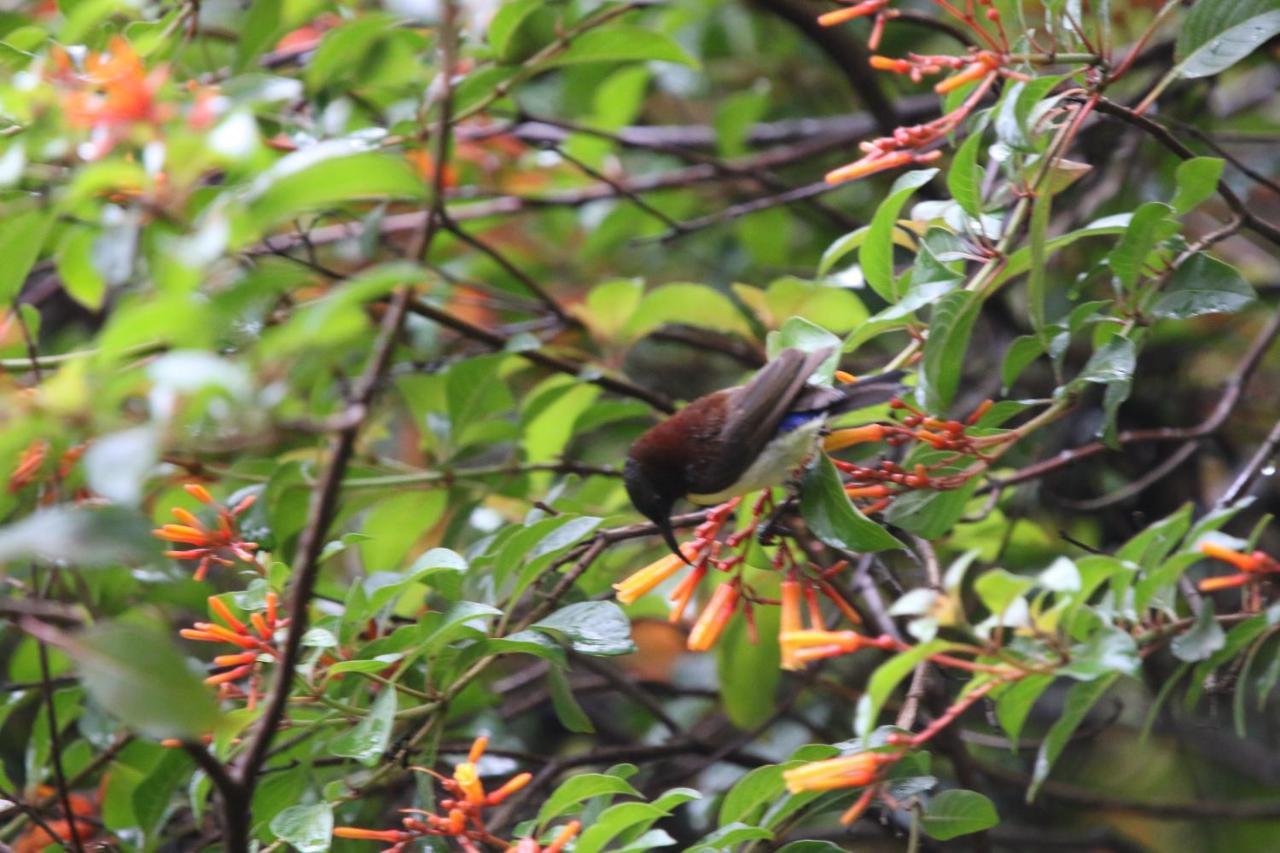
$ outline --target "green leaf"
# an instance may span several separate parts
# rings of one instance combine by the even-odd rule
[[[270,829],[279,838],[292,845],[301,853],[321,853],[329,849],[334,822],[332,808],[328,803],[319,803],[311,805],[297,805],[288,807],[276,815],[270,822]]]
[[[1071,662],[1057,670],[1061,674],[1084,682],[1119,673],[1136,675],[1141,665],[1136,642],[1133,637],[1121,630],[1109,626],[1096,631],[1085,643],[1073,647]]]
[[[1091,681],[1077,683],[1068,691],[1062,712],[1047,734],[1038,751],[1034,767],[1032,781],[1026,793],[1026,802],[1033,802],[1040,786],[1048,776],[1053,765],[1069,741],[1071,736],[1093,706],[1105,693],[1118,677],[1118,673]]]
[[[389,746],[394,725],[394,716],[397,708],[396,689],[384,686],[367,713],[353,729],[334,738],[327,749],[335,755],[353,758],[368,766],[373,766],[379,762]]]
[[[717,820],[720,827],[758,822],[765,806],[784,794],[783,767],[779,765],[767,765],[752,769],[732,786],[721,801]]]
[[[1025,335],[1017,338],[1012,342],[1006,351],[1001,369],[1002,393],[1007,394],[1010,388],[1023,371],[1045,351],[1040,339],[1034,335]]]
[[[879,205],[868,228],[866,236],[859,248],[859,261],[867,284],[878,294],[888,302],[896,302],[899,295],[896,291],[893,267],[894,230],[901,210],[910,196],[938,173],[937,168],[907,172],[897,178],[891,188],[889,194]]]
[[[698,793],[689,789],[675,789],[664,794],[652,803],[630,802],[613,805],[603,811],[598,817],[581,835],[574,846],[575,853],[598,853],[609,848],[609,842],[624,832],[639,834],[661,818],[667,816],[676,805],[698,797]]]
[[[80,227],[69,228],[59,245],[56,260],[56,268],[68,294],[80,304],[91,311],[101,310],[107,288],[106,280],[96,267],[92,256],[96,232],[92,229]]]
[[[983,134],[981,130],[974,130],[956,152],[947,175],[948,189],[955,200],[969,216],[976,218],[980,216],[982,211],[981,192],[981,172],[977,164],[977,157],[982,146]]]
[[[1202,606],[1191,629],[1176,637],[1171,644],[1171,650],[1178,659],[1188,662],[1193,662],[1203,660],[1224,647],[1226,643],[1226,633],[1216,619],[1212,600],[1207,598],[1202,601]]]
[[[721,827],[704,837],[697,843],[688,849],[688,853],[718,853],[722,851],[734,849],[739,845],[752,841],[768,841],[774,837],[772,832],[762,827],[750,826],[740,822],[735,822]]]
[[[1020,597],[1032,587],[1035,582],[1029,577],[1013,574],[1001,568],[994,568],[986,571],[978,577],[974,584],[975,591],[984,605],[994,616],[1001,613],[1016,599]]]
[[[666,323],[673,322],[684,323],[731,332],[750,334],[750,329],[742,315],[727,297],[708,286],[690,283],[675,283],[656,288],[645,295],[622,331],[629,339],[635,339]]]
[[[1010,750],[1016,753],[1018,749],[1018,742],[1025,722],[1036,701],[1054,681],[1054,676],[1046,674],[1033,674],[1021,678],[999,693],[996,702],[996,717],[1010,742]]]
[[[945,841],[959,836],[982,831],[996,825],[999,819],[993,803],[985,796],[975,791],[956,789],[950,789],[930,798],[922,819],[922,828],[930,837]]]
[[[855,729],[860,737],[865,738],[869,736],[884,704],[897,686],[918,664],[933,655],[944,652],[955,645],[947,641],[935,639],[915,646],[894,656],[877,667],[868,681],[866,691],[860,699],[857,707]]]
[[[499,8],[490,21],[486,29],[486,38],[495,55],[506,61],[512,53],[512,40],[523,23],[535,12],[546,5],[544,0],[511,0]]]
[[[1180,163],[1176,171],[1176,189],[1171,205],[1179,215],[1186,214],[1216,193],[1225,163],[1224,159],[1212,157],[1194,157]]]
[[[841,261],[848,253],[853,251],[864,243],[870,231],[866,225],[838,238],[828,246],[821,256],[816,272],[817,277],[821,278],[827,275],[837,263]]]
[[[220,716],[213,694],[189,668],[185,659],[165,636],[156,631],[129,624],[105,623],[77,636],[66,638],[64,649],[79,665],[83,685],[96,702],[135,731],[152,738],[178,738],[195,740],[215,729]]]
[[[1103,347],[1095,351],[1071,385],[1077,386],[1081,383],[1107,384],[1131,381],[1136,364],[1136,349],[1132,341],[1127,338],[1117,336],[1108,341]]]
[[[953,291],[942,297],[934,306],[930,320],[928,337],[925,341],[920,381],[917,391],[927,409],[935,415],[944,417],[958,388],[963,369],[965,354],[982,301],[977,294],[966,291]]]
[[[570,604],[532,625],[532,629],[567,638],[575,651],[585,654],[604,656],[626,654],[636,651],[631,639],[630,624],[626,616],[616,603],[609,601],[594,601]]]
[[[901,543],[884,528],[867,518],[852,504],[844,489],[834,465],[824,454],[820,454],[817,462],[807,471],[802,484],[800,505],[801,513],[815,535],[824,542],[835,547],[861,552],[883,551],[903,547]]]
[[[1123,288],[1127,290],[1135,285],[1142,274],[1147,258],[1156,245],[1176,232],[1177,224],[1172,218],[1173,210],[1169,205],[1159,202],[1147,202],[1138,207],[1116,247],[1108,254],[1108,262]]]
[[[1179,62],[1176,70],[1183,78],[1196,78],[1217,74],[1235,64],[1280,31],[1280,0],[1201,0],[1188,13],[1179,32],[1175,55]]]
[[[255,231],[247,239],[254,239],[272,226],[305,212],[359,199],[422,199],[425,194],[425,184],[405,158],[387,153],[363,150],[365,144],[350,140],[329,140],[306,147],[283,157],[257,179],[250,197],[251,226]]]
[[[12,524],[0,528],[0,564],[30,558],[51,562],[63,561],[82,567],[108,566],[119,563],[139,563],[159,558],[160,546],[141,515],[118,506],[80,507],[62,505],[38,510]]]
[[[622,778],[611,774],[583,773],[571,777],[561,784],[544,802],[538,812],[537,821],[540,826],[544,826],[557,817],[567,813],[575,805],[585,800],[600,796],[621,794],[629,796],[639,797],[640,793]]]
[[[577,701],[566,676],[560,668],[553,666],[547,669],[546,681],[555,713],[562,725],[570,732],[588,734],[594,733],[595,729],[590,719]]]
[[[656,61],[670,62],[697,68],[699,63],[685,52],[672,38],[660,32],[642,27],[629,25],[619,25],[610,27],[594,29],[575,37],[566,49],[538,67],[552,67],[583,63],[604,62]]]
[[[758,606],[754,611],[758,639],[752,643],[746,620],[738,619],[732,620],[717,646],[716,660],[718,678],[724,710],[731,723],[741,730],[749,731],[773,715],[776,705],[776,690],[781,679],[780,652],[777,638],[779,627],[779,608]]]
[[[1082,239],[1089,237],[1123,234],[1132,218],[1131,214],[1126,213],[1101,218],[1083,227],[1046,241],[1045,248],[1045,257]],[[993,281],[991,287],[994,288],[1006,281],[1029,270],[1032,264],[1030,247],[1025,247],[1012,252],[1003,270]]]
[[[237,33],[235,71],[244,72],[269,45],[278,40],[281,21],[281,5],[278,0],[255,0],[242,20],[241,26]]]
[[[1177,268],[1148,311],[1153,317],[1183,319],[1209,314],[1238,312],[1255,300],[1255,292],[1235,268],[1203,253],[1197,253]]]
[[[19,293],[28,274],[38,258],[53,220],[51,213],[41,210],[34,210],[16,214],[7,214],[0,223],[0,258],[4,259],[0,267],[0,304],[9,307]]]

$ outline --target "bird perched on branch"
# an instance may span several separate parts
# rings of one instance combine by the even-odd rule
[[[694,400],[675,414],[649,429],[631,446],[624,470],[624,483],[635,509],[655,523],[671,550],[683,558],[669,520],[675,503],[682,498],[701,505],[714,505],[732,497],[785,483],[789,475],[813,454],[826,421],[832,416],[889,400],[903,391],[901,370],[834,387],[808,381],[834,350],[829,347],[812,352],[791,348],[782,351],[745,385],[724,389]]]

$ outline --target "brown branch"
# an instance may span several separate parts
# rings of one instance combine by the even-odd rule
[[[411,312],[425,317],[470,339],[480,342],[495,351],[502,351],[510,340],[502,334],[474,324],[443,309],[419,299],[414,299],[410,305]],[[663,396],[621,378],[601,375],[586,380],[605,389],[621,395],[638,399],[663,412],[674,412],[675,406]],[[582,376],[585,366],[540,350],[521,350],[516,353],[531,362],[575,377]]]
[[[1121,445],[1139,442],[1189,441],[1206,437],[1220,429],[1232,412],[1262,358],[1280,333],[1280,310],[1271,316],[1263,330],[1254,340],[1226,383],[1217,403],[1209,416],[1198,424],[1187,427],[1166,427],[1123,431],[1116,436],[1116,444]],[[1006,477],[995,479],[988,485],[979,490],[978,494],[1001,489],[1040,477],[1073,463],[1111,449],[1100,440],[1076,448],[1062,451],[1053,457],[1025,467]]]

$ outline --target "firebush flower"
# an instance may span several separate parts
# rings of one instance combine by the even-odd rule
[[[810,763],[784,771],[783,778],[787,788],[793,794],[811,791],[821,791],[866,786],[876,781],[881,768],[898,760],[902,754],[895,752],[864,752]]]
[[[455,766],[452,776],[447,777],[427,768],[413,768],[437,779],[449,795],[438,802],[440,813],[430,813],[420,809],[402,809],[401,829],[372,829],[357,827],[336,827],[333,833],[335,837],[357,840],[379,841],[387,844],[386,853],[402,853],[411,842],[426,836],[441,836],[454,838],[463,851],[477,851],[476,842],[520,853],[559,853],[580,829],[580,822],[574,821],[562,828],[550,844],[544,847],[532,838],[521,839],[509,845],[492,835],[485,826],[483,810],[498,805],[512,794],[526,786],[532,780],[532,773],[520,773],[492,791],[486,791],[479,777],[477,765],[487,746],[488,738],[483,735],[474,741],[466,760]]]
[[[219,655],[214,658],[214,664],[220,671],[206,678],[205,683],[218,686],[221,699],[245,698],[249,709],[254,709],[261,694],[263,661],[278,658],[281,654],[274,641],[276,631],[288,625],[289,620],[278,616],[278,599],[275,592],[266,593],[264,610],[250,614],[248,626],[234,614],[216,595],[208,598],[209,611],[221,622],[195,622],[191,628],[181,629],[179,633],[183,638],[198,641],[231,644],[239,649],[237,653]]]
[[[128,41],[120,36],[113,36],[105,53],[90,53],[84,60],[83,72],[76,73],[69,57],[64,53],[56,53],[55,77],[67,88],[61,105],[68,122],[73,126],[91,129],[92,140],[85,159],[98,159],[110,152],[114,146],[126,138],[135,124],[156,123],[167,118],[167,108],[156,99],[158,92],[168,78],[168,68],[161,66],[148,72]]]
[[[1210,592],[1243,586],[1249,583],[1259,581],[1264,575],[1280,573],[1280,561],[1257,549],[1250,554],[1243,553],[1212,542],[1205,542],[1200,545],[1201,552],[1207,556],[1230,564],[1241,571],[1237,574],[1204,579],[1198,584],[1201,592]]]
[[[242,539],[238,531],[236,519],[253,505],[256,495],[250,495],[238,502],[235,507],[228,508],[216,502],[205,488],[197,484],[186,484],[183,489],[202,503],[214,509],[217,519],[213,527],[208,526],[188,510],[178,507],[172,508],[172,513],[181,523],[164,525],[152,531],[156,537],[170,542],[193,546],[190,550],[167,550],[164,555],[176,559],[198,561],[194,577],[197,581],[204,580],[212,563],[230,567],[236,562],[225,555],[230,554],[243,563],[260,569],[254,555],[259,544]]]

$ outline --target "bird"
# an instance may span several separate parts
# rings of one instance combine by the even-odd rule
[[[670,519],[674,507],[681,498],[700,505],[715,505],[732,497],[783,484],[814,453],[827,420],[832,416],[889,400],[902,393],[902,371],[893,371],[834,387],[809,383],[810,378],[835,350],[833,346],[806,352],[795,347],[782,350],[746,384],[721,390],[696,399],[643,433],[630,447],[623,471],[624,486],[635,509],[655,524],[672,552],[688,563],[676,540]]]

